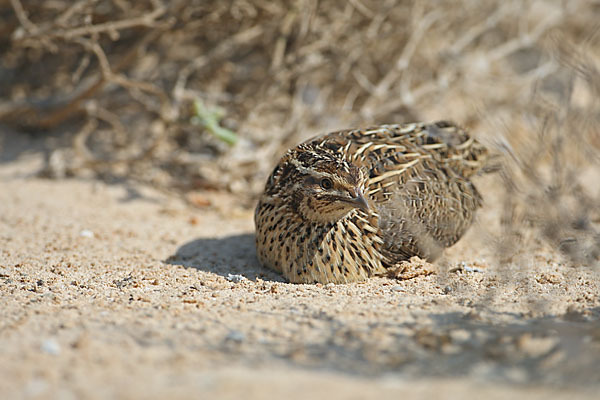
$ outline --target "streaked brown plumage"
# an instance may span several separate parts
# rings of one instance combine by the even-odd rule
[[[283,274],[292,283],[339,283],[363,280],[377,274],[415,255],[430,260],[436,259],[444,249],[458,241],[472,223],[476,209],[481,205],[481,197],[469,178],[479,170],[487,156],[487,150],[463,130],[448,121],[430,124],[385,125],[369,129],[348,130],[330,133],[313,138],[288,151],[271,174],[258,204],[255,215],[257,255],[262,264]]]

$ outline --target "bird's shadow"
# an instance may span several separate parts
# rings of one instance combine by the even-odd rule
[[[251,280],[261,279],[272,281],[285,282],[281,275],[261,266],[255,254],[255,234],[239,234],[218,238],[198,238],[181,245],[174,254],[169,257],[165,262],[174,265],[181,265],[216,274],[227,278],[231,275],[241,275]]]

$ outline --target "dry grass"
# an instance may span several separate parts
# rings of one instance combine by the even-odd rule
[[[265,176],[285,148],[313,134],[330,129],[419,120],[452,119],[464,125],[503,157],[503,232],[498,241],[501,254],[521,241],[522,230],[530,227],[578,262],[590,262],[599,258],[598,207],[600,194],[594,181],[600,159],[600,71],[599,2],[586,0],[558,1],[342,1],[198,1],[57,0],[50,2],[12,0],[0,2],[1,32],[0,120],[21,130],[43,135],[60,133],[42,173],[50,177],[92,175],[110,179],[134,179],[172,190],[222,189],[236,193],[248,207],[262,188]],[[233,147],[209,133],[212,125],[238,133]],[[210,123],[192,123],[198,99],[206,106]]]

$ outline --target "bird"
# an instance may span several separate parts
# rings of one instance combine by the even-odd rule
[[[432,262],[440,257],[444,249],[456,243],[465,233],[473,222],[477,210],[482,204],[482,197],[470,179],[484,168],[489,153],[488,149],[453,122],[439,121],[431,123],[388,124],[365,129],[349,129],[319,135],[292,148],[284,154],[268,178],[254,213],[257,257],[261,264],[281,274],[291,283],[347,283],[367,280],[371,277],[385,274],[400,263],[416,256]]]

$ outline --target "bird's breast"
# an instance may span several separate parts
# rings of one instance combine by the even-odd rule
[[[364,280],[373,275],[384,271],[380,249],[383,242],[377,232],[377,217],[354,210],[339,220],[328,224],[309,223],[288,210],[281,209],[278,213],[266,205],[264,212],[259,205],[256,215],[256,231],[257,255],[262,264],[281,273],[291,282],[298,283],[343,283]]]

